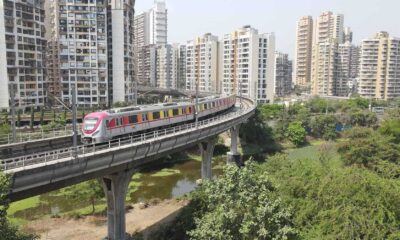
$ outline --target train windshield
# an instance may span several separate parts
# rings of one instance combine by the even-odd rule
[[[97,118],[91,118],[89,119],[85,119],[84,122],[84,130],[86,131],[90,131],[94,129],[98,120]]]

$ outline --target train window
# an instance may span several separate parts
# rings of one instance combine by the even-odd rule
[[[208,109],[207,104],[204,104],[204,109],[207,110]]]
[[[181,115],[183,114],[182,109],[183,108],[179,108],[178,110],[178,114]]]
[[[215,102],[212,102],[212,108],[215,108],[216,104]]]
[[[191,114],[192,111],[190,110],[193,108],[189,107],[187,109],[187,113],[190,114]]]
[[[186,113],[186,108],[182,108],[182,114],[185,115]]]
[[[153,112],[153,120],[156,120],[160,119],[160,112]]]
[[[130,116],[129,119],[129,123],[134,124],[136,124],[138,122],[138,118],[137,115],[132,115],[134,116]]]
[[[178,116],[179,114],[179,113],[178,109],[173,109],[173,116]]]
[[[147,113],[142,113],[142,121],[145,122],[147,121]]]
[[[122,126],[122,118],[116,118],[116,126]]]

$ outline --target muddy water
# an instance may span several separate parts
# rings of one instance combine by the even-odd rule
[[[201,178],[201,162],[194,160],[190,160],[172,164],[166,164],[159,166],[153,167],[152,170],[145,170],[141,172],[140,176],[132,180],[140,186],[128,193],[130,197],[129,203],[136,203],[140,201],[147,201],[153,199],[161,199],[161,200],[179,197],[194,190],[196,186],[196,180]],[[29,220],[39,219],[44,216],[47,215],[61,214],[73,211],[80,208],[89,207],[90,203],[78,200],[74,201],[68,200],[61,196],[57,196],[57,191],[44,194],[39,197],[40,201],[38,206],[18,211],[14,213],[11,217]],[[225,163],[225,157],[219,157],[213,161],[213,175],[218,177],[222,172],[221,168]],[[165,168],[176,170],[176,173],[166,176],[154,176],[154,174],[158,173]]]

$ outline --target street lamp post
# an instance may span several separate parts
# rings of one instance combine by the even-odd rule
[[[195,119],[195,125],[197,130],[198,126],[198,98],[199,86],[199,82],[200,81],[196,80],[196,91],[195,95],[196,93],[195,100],[195,114],[196,118]]]
[[[77,114],[76,97],[76,90],[75,85],[73,85],[72,90],[72,116],[73,134],[73,155],[75,159],[77,156]]]

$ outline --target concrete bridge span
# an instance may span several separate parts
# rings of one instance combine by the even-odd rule
[[[81,146],[77,149],[69,148],[28,156],[19,157],[10,162],[0,164],[7,174],[12,174],[12,190],[9,196],[14,201],[26,198],[96,178],[101,178],[107,200],[108,220],[108,238],[113,240],[120,239],[125,239],[125,198],[128,185],[134,172],[147,164],[151,163],[164,156],[198,145],[202,154],[202,179],[211,179],[211,160],[217,136],[226,131],[231,131],[231,136],[235,139],[231,140],[231,150],[227,158],[233,162],[241,158],[237,150],[237,139],[240,124],[245,122],[255,113],[255,103],[248,99],[243,99],[243,108],[236,107],[234,111],[196,123],[187,124],[122,139],[103,145]]]

